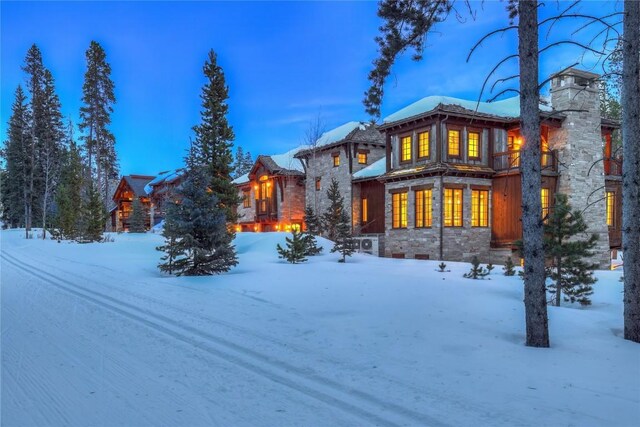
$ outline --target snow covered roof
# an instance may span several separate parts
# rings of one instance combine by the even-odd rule
[[[449,105],[461,107],[466,110],[503,118],[516,118],[520,116],[520,103],[519,96],[489,103],[487,102],[480,102],[445,96],[429,96],[417,101],[384,118],[382,123],[389,123],[399,121],[425,113],[434,110],[440,105]],[[550,112],[552,109],[549,105],[540,104],[540,111]]]
[[[346,138],[353,131],[358,128],[364,131],[365,127],[363,123],[355,121],[351,121],[324,133],[320,137],[316,142],[316,147],[327,145],[340,141]]]
[[[386,157],[382,157],[382,158],[378,160],[370,165],[353,174],[353,179],[358,180],[377,177],[385,173],[386,171]]]
[[[287,152],[286,153],[268,156],[279,168],[287,170],[291,170],[295,171],[304,172],[304,169],[301,161],[294,157],[298,152],[308,147],[305,146],[301,146],[293,149]]]
[[[128,176],[123,176],[123,178],[133,192],[135,196],[139,197],[149,194],[146,190],[146,184],[152,180],[154,176],[136,175],[126,175]]]
[[[238,177],[233,180],[232,181],[233,184],[242,184],[247,183],[250,181],[249,178],[249,173],[246,173]]]
[[[172,170],[166,171],[160,173],[152,180],[145,185],[144,189],[148,195],[153,191],[153,186],[161,184],[165,182],[169,183],[179,178],[184,173],[184,169],[176,169]]]

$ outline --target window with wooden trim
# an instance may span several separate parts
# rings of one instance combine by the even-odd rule
[[[546,224],[548,222],[548,218],[550,210],[550,190],[547,188],[541,188],[541,196],[542,216],[543,220]]]
[[[488,201],[489,191],[485,190],[472,190],[471,209],[472,209],[471,216],[471,223],[472,227],[488,227],[488,219],[489,203]]]
[[[461,153],[460,152],[460,130],[448,130],[448,137],[447,152],[449,157],[460,157]]]
[[[358,152],[358,163],[361,164],[367,164],[367,157],[368,157],[366,152]]]
[[[411,161],[412,157],[412,140],[411,136],[405,136],[401,138],[401,144],[400,142],[401,147],[400,152],[401,150],[400,161],[402,162],[406,162]]]
[[[407,228],[407,192],[402,192],[400,193],[392,193],[392,228]]]
[[[321,189],[321,178],[319,177],[318,176],[315,180],[315,189],[316,191],[320,191]]]
[[[251,199],[250,194],[251,196],[251,190],[243,190],[243,207],[246,208],[250,208],[251,206]]]
[[[480,159],[480,134],[477,132],[468,132],[468,157],[471,159]]]
[[[430,148],[429,133],[427,130],[426,132],[422,132],[418,134],[418,158],[424,158],[429,157],[430,153]]]
[[[367,223],[368,221],[368,199],[364,196],[361,200],[361,213],[362,223]]]
[[[444,227],[462,227],[463,223],[462,219],[463,207],[463,189],[458,189],[444,188]]]
[[[339,154],[334,154],[332,155],[333,161],[333,167],[338,167],[340,164],[340,158]]]
[[[613,227],[615,226],[615,192],[611,191],[606,191],[605,196],[606,194],[606,222],[608,226]]]
[[[432,227],[432,189],[426,189],[424,190],[419,190],[415,191],[415,228]]]

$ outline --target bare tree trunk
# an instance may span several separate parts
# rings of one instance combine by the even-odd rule
[[[622,91],[622,98],[623,178],[623,216],[622,245],[624,256],[624,338],[633,341],[640,343],[640,232],[640,184],[638,180],[640,175],[640,2],[636,0],[625,0],[624,5]]]
[[[519,16],[518,32],[519,36],[520,92],[521,131],[524,141],[521,153],[522,199],[523,254],[524,262],[524,297],[526,321],[526,345],[534,347],[549,347],[548,324],[545,281],[543,241],[543,229],[541,211],[540,128],[538,75],[538,20],[537,15],[538,1],[521,0],[518,4]]]

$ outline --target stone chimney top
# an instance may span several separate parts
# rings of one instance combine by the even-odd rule
[[[568,69],[551,75],[551,89],[552,91],[570,87],[573,88],[582,90],[586,89],[590,89],[595,91],[599,91],[598,82],[600,75],[598,74],[573,68]]]

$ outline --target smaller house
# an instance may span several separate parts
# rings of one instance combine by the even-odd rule
[[[150,199],[145,189],[146,185],[155,178],[154,176],[140,175],[128,175],[121,178],[112,198],[115,204],[110,213],[111,221],[111,228],[116,231],[129,231],[129,221],[133,208],[133,200],[138,197],[144,208],[148,211],[150,207]],[[146,226],[150,228],[150,221],[148,218]]]
[[[184,175],[184,169],[183,168],[161,172],[151,181],[145,185],[145,190],[150,198],[150,223],[154,226],[164,220],[166,212],[167,203],[173,201],[177,198],[177,190],[182,182]]]
[[[301,149],[297,148],[286,153],[277,155],[262,155],[258,157],[249,173],[236,178],[233,182],[238,189],[241,202],[237,210],[238,217],[237,231],[287,231],[293,228],[301,229],[303,225],[305,202],[304,173],[302,164],[294,155]]]

